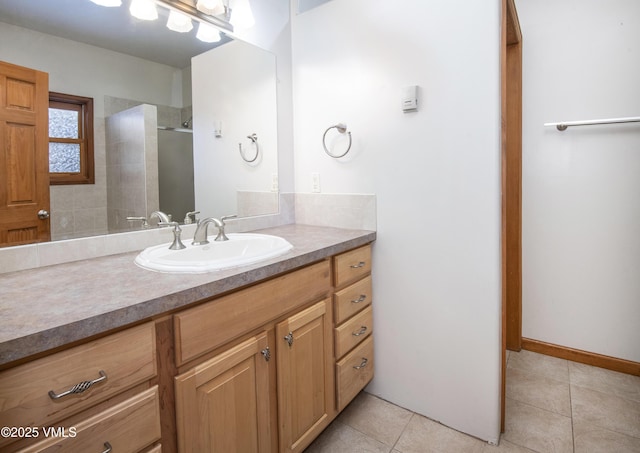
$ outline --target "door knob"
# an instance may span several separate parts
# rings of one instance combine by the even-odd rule
[[[48,219],[50,216],[48,211],[47,210],[41,209],[37,214],[39,219]]]

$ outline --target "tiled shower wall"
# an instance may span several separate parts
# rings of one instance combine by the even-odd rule
[[[52,240],[57,240],[107,234],[107,197],[106,193],[105,136],[104,118],[96,116],[94,120],[94,146],[95,184],[60,185],[50,186],[50,205],[51,217],[50,224]]]
[[[133,224],[125,219],[129,216],[147,217],[151,212],[159,209],[158,181],[157,124],[157,110],[155,106],[141,105],[110,116],[106,121],[107,153],[107,215],[109,232],[120,232],[130,230]]]

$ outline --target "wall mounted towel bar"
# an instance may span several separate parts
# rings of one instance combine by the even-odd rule
[[[599,119],[595,120],[575,121],[548,123],[543,124],[545,127],[550,126],[555,126],[559,131],[563,131],[572,126],[596,125],[607,124],[625,123],[640,122],[640,117],[627,117],[625,118]]]
[[[251,135],[247,136],[255,147],[255,156],[251,159],[247,158],[242,148],[242,143],[239,143],[239,152],[243,160],[248,163],[252,163],[256,161],[259,155],[260,149],[258,142],[258,138],[256,133],[252,133]]]
[[[343,123],[340,123],[329,127],[326,129],[322,137],[323,147],[327,155],[333,158],[340,158],[345,156],[349,151],[352,145],[352,141],[351,132],[347,130],[347,125]],[[329,151],[326,144],[326,137],[328,132],[334,128],[341,134],[348,133],[348,145],[345,151],[341,154],[335,154]]]

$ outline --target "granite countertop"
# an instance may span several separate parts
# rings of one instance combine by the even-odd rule
[[[202,274],[171,274],[154,272],[140,268],[134,264],[135,252],[85,260],[0,275],[0,366],[45,351],[182,308],[191,304],[268,278],[365,244],[375,240],[377,234],[372,231],[343,229],[293,224],[257,231],[282,237],[293,245],[293,249],[284,255],[253,265]]]

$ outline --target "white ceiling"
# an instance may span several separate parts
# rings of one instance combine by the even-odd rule
[[[160,16],[158,20],[149,22],[135,19],[128,13],[129,0],[123,0],[123,6],[116,8],[110,8],[97,5],[88,0],[0,0],[0,21],[49,34],[93,45],[182,69],[190,65],[190,58],[230,40],[225,36],[220,43],[204,43],[196,39],[197,23],[191,32],[179,33],[168,30],[165,26],[168,12],[162,8],[158,8]]]

